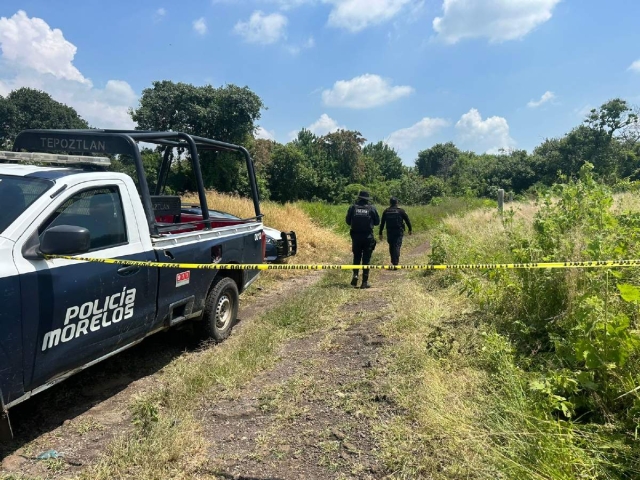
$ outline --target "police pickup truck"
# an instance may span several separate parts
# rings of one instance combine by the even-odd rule
[[[266,246],[253,161],[244,147],[176,132],[96,130],[26,130],[16,137],[12,152],[0,152],[0,368],[0,397],[3,415],[0,432],[5,438],[12,436],[8,409],[75,373],[140,342],[144,337],[190,320],[202,335],[220,342],[228,336],[236,320],[240,293],[257,278],[258,271],[241,269],[232,270],[155,268],[152,262],[206,264],[262,264]],[[246,163],[255,211],[253,219],[210,218],[197,152],[206,150],[236,152]],[[174,158],[190,162],[198,190],[201,214],[182,219],[180,198],[161,195]],[[153,196],[149,190],[137,142],[154,143],[165,150]],[[112,157],[131,159],[135,167],[135,178],[108,170]],[[127,266],[54,257],[58,256],[147,261],[149,266]],[[188,157],[173,154],[188,151]]]

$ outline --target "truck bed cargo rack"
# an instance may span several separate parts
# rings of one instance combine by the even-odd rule
[[[256,219],[262,219],[254,163],[247,149],[241,146],[179,132],[162,132],[142,130],[113,130],[105,129],[59,130],[34,130],[24,130],[16,137],[13,147],[13,152],[39,152],[53,154],[60,154],[64,153],[78,157],[86,154],[113,155],[130,155],[133,160],[145,215],[152,235],[159,235],[160,229],[155,217],[151,195],[146,178],[139,148],[137,142],[151,143],[165,148],[154,195],[159,195],[164,191],[172,161],[171,151],[176,148],[188,151],[197,186],[199,200],[205,228],[210,228],[209,211],[199,158],[198,150],[207,151],[236,152],[244,158],[247,168]]]

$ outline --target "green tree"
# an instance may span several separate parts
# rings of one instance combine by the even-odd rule
[[[418,173],[425,177],[436,176],[447,179],[451,173],[451,169],[458,159],[461,153],[454,143],[450,142],[443,144],[437,144],[430,148],[419,152],[415,163]]]
[[[6,98],[0,97],[0,147],[9,148],[18,133],[26,129],[84,129],[89,128],[88,123],[80,117],[76,110],[55,100],[45,92],[29,88],[20,88],[9,93]]]
[[[238,144],[246,143],[255,130],[255,121],[259,119],[261,110],[264,106],[262,100],[247,87],[240,87],[232,85],[216,88],[209,85],[199,86],[169,81],[157,81],[143,91],[138,108],[130,111],[131,117],[138,124],[137,128],[144,130],[177,131]],[[205,187],[227,192],[238,191],[241,160],[238,155],[221,152],[204,152],[200,155]],[[174,185],[178,191],[185,190],[189,185]]]
[[[626,101],[619,98],[615,98],[605,103],[598,109],[592,109],[585,120],[584,123],[594,130],[601,132],[612,138],[617,133],[631,125],[638,125],[638,115],[632,109]]]
[[[316,172],[312,169],[303,153],[292,144],[286,145],[276,145],[272,152],[272,158],[267,170],[269,181],[269,189],[271,193],[271,197],[275,200],[283,202],[310,198],[310,193],[315,189],[316,176]]]
[[[379,165],[374,158],[369,156],[363,155],[361,158],[361,163],[363,167],[363,171],[361,177],[362,182],[365,184],[371,184],[377,182],[383,181],[384,177],[381,170]]]
[[[617,98],[604,103],[599,109],[593,109],[586,117],[582,125],[575,128],[562,138],[547,140],[533,151],[536,156],[536,172],[548,185],[555,180],[559,171],[570,177],[576,177],[581,167],[587,162],[593,164],[595,172],[603,179],[611,183],[615,182],[618,178],[628,176],[636,170],[637,157],[632,153],[637,137],[629,134],[638,129],[638,116],[624,100]]]
[[[426,190],[425,180],[419,173],[414,170],[411,170],[404,173],[400,180],[400,182],[396,189],[391,191],[391,194],[399,198],[400,202],[407,205],[414,205],[424,203],[424,201]]]
[[[402,161],[395,150],[384,142],[381,141],[377,143],[371,143],[365,146],[362,151],[363,155],[372,159],[377,165],[382,176],[387,180],[400,179],[404,171]]]
[[[153,192],[157,183],[162,157],[159,152],[148,148],[142,148],[140,152],[143,165],[148,185],[151,192]],[[137,183],[137,173],[131,156],[118,155],[111,159],[111,169],[115,171],[127,174]],[[170,187],[166,193],[173,193]]]
[[[433,199],[438,197],[442,197],[446,195],[448,190],[448,186],[444,180],[435,176],[427,178],[424,182],[424,189],[421,201],[424,203],[429,203]]]
[[[358,131],[339,130],[336,132],[330,133],[318,139],[317,142],[325,153],[329,160],[328,169],[330,169],[332,174],[345,178],[351,183],[358,183],[364,178],[365,168],[362,158],[362,146],[366,141]]]

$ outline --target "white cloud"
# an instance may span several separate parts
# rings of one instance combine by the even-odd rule
[[[277,13],[266,15],[261,11],[255,11],[247,22],[239,21],[234,28],[234,32],[243,37],[248,43],[268,44],[272,44],[286,37],[286,27],[289,20],[284,15]]]
[[[333,119],[326,114],[322,114],[319,119],[307,127],[306,129],[319,136],[321,136],[341,130],[346,130],[346,127],[338,124],[338,122]],[[295,130],[291,132],[290,131],[289,135],[290,141],[296,138],[299,132],[298,130]]]
[[[527,106],[531,108],[536,108],[556,98],[555,94],[554,93],[550,91],[546,91],[541,97],[538,101],[532,100],[528,102]]]
[[[322,114],[321,117],[307,128],[309,130],[313,133],[320,136],[335,132],[340,129],[346,129],[346,127],[340,125],[333,119],[326,114]]]
[[[370,108],[383,105],[409,95],[415,90],[409,86],[391,86],[388,80],[373,74],[366,74],[349,80],[336,81],[332,89],[323,91],[322,96],[324,104],[328,106],[337,106],[358,109]]]
[[[200,35],[202,35],[206,34],[207,30],[207,26],[204,17],[200,17],[200,18],[194,21],[193,22],[193,30]]]
[[[167,12],[165,8],[159,8],[155,11],[154,16],[154,21],[157,22],[161,21],[166,15]]]
[[[333,9],[330,13],[328,21],[329,26],[345,29],[355,33],[371,26],[383,23],[393,18],[401,12],[404,7],[412,3],[414,0],[321,0],[325,3],[333,5]]]
[[[494,116],[483,120],[480,112],[473,107],[469,112],[465,113],[456,124],[456,128],[459,133],[461,141],[467,147],[477,151],[485,151],[489,153],[496,153],[502,148],[507,149],[515,146],[515,141],[510,137],[508,121],[502,117]]]
[[[309,49],[314,47],[315,45],[315,41],[314,39],[311,35],[305,42],[299,45],[288,45],[286,48],[292,55],[296,55],[300,53],[303,49]]]
[[[575,109],[574,111],[578,116],[583,118],[590,114],[591,112],[594,108],[591,104],[587,104],[582,107],[583,108]]]
[[[29,18],[25,12],[20,11],[10,18],[0,17],[0,49],[2,53],[0,60],[3,68],[0,72],[0,95],[7,95],[10,91],[23,87],[29,87],[47,92],[56,100],[71,106],[93,126],[104,128],[132,128],[134,124],[127,112],[128,108],[134,106],[138,97],[128,83],[121,80],[108,80],[103,89],[97,88],[72,63],[78,48],[64,38],[63,33],[58,29],[51,29],[45,21],[36,17]]]
[[[271,0],[278,4],[282,10],[289,10],[303,5],[316,3],[316,0]]]
[[[3,58],[11,63],[32,69],[42,74],[50,74],[56,77],[86,83],[90,83],[72,63],[77,47],[65,39],[60,29],[51,29],[45,21],[35,17],[30,19],[24,11],[20,10],[10,18],[0,17],[0,42]]]
[[[640,59],[635,61],[629,66],[628,70],[634,71],[636,72],[640,72]]]
[[[269,131],[264,128],[263,127],[259,126],[254,134],[255,138],[263,139],[268,140],[275,140],[275,132],[273,131]]]
[[[391,146],[399,150],[409,148],[414,141],[430,137],[431,136],[441,129],[450,125],[450,122],[441,118],[432,118],[426,117],[421,120],[410,127],[401,129],[394,132],[387,138],[386,143]]]
[[[538,26],[551,19],[553,9],[561,0],[443,0],[443,16],[433,19],[433,27],[439,37],[448,43],[455,43],[466,38],[486,37],[492,42],[498,42],[522,38]]]

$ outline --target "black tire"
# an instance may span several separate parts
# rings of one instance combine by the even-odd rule
[[[205,309],[202,320],[196,323],[202,339],[212,339],[218,343],[229,337],[231,331],[237,320],[239,301],[239,293],[235,281],[227,277],[223,277],[216,280],[206,300]]]

